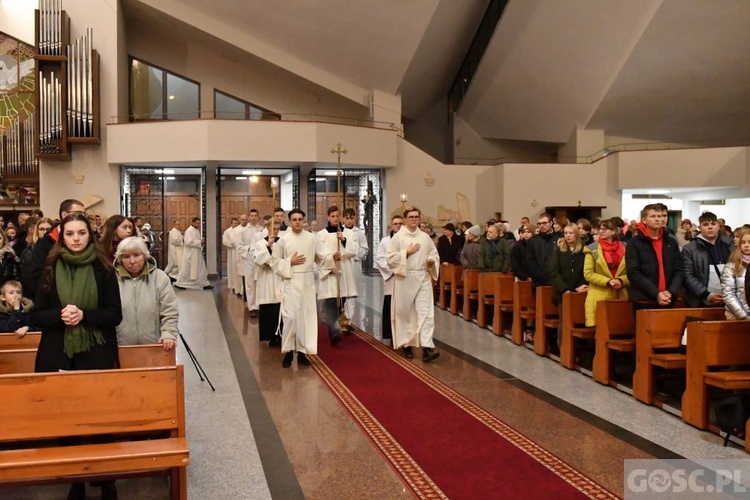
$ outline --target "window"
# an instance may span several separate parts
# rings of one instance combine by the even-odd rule
[[[214,114],[216,119],[255,120],[280,120],[281,116],[268,110],[215,89],[214,96]]]
[[[136,59],[131,59],[130,86],[130,113],[131,121],[148,120],[173,120],[196,119],[200,117],[200,87],[198,83]]]

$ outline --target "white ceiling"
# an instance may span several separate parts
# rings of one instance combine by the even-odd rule
[[[607,135],[665,142],[730,142],[750,138],[750,0],[511,0],[470,86],[458,115],[482,137],[566,143],[574,129],[604,129]],[[180,24],[275,65],[358,102],[374,90],[402,95],[402,114],[415,120],[444,100],[489,0],[226,0],[212,3],[204,0],[123,0],[124,8],[132,21],[146,25],[156,11],[160,30]]]

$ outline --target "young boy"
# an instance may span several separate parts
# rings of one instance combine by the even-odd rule
[[[4,333],[15,332],[19,338],[24,336],[29,330],[33,328],[30,321],[30,312],[33,307],[33,302],[29,299],[23,297],[21,283],[15,280],[8,280],[0,286],[0,332]]]

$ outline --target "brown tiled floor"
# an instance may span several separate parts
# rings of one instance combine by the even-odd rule
[[[303,493],[308,498],[394,498],[410,496],[401,481],[343,407],[310,367],[282,369],[280,352],[257,340],[257,319],[251,319],[238,298],[228,297],[226,303],[227,311],[241,339],[241,344],[252,368]],[[565,411],[518,386],[517,379],[494,373],[443,350],[440,361],[424,367],[428,372],[500,419],[616,493],[622,495],[623,459],[628,458],[647,458],[651,455],[585,420],[586,416]]]

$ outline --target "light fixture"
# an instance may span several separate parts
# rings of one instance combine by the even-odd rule
[[[170,100],[174,100],[175,98],[175,96],[173,95],[169,95],[168,99]]]
[[[245,180],[248,178],[245,176],[239,176],[235,177],[235,180]]]
[[[254,175],[249,177],[249,181],[253,183],[257,183],[259,178],[256,176]]]
[[[652,190],[647,190],[647,194],[652,195],[660,195],[672,193],[670,189],[650,189]]]
[[[242,175],[252,175],[254,176],[263,174],[261,170],[243,170],[242,173]]]
[[[171,169],[164,169],[162,172],[165,174],[175,174],[175,170]]]
[[[175,180],[175,177],[171,176],[170,177],[166,177],[166,180]]]
[[[323,170],[322,175],[327,176],[335,176],[337,175],[337,171],[333,170],[335,171],[324,171]]]

